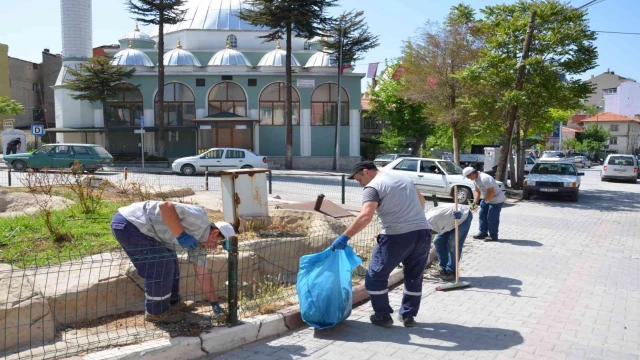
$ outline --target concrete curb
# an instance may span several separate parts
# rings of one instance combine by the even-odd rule
[[[254,318],[248,319],[237,326],[229,328],[224,327],[216,328],[197,337],[178,337],[167,339],[154,340],[143,343],[105,350],[79,357],[71,357],[66,360],[110,360],[135,359],[156,360],[179,359],[185,360],[196,359],[209,355],[217,354],[237,348],[268,337],[277,336],[305,325],[301,317],[299,306],[295,305],[281,310],[273,314],[259,316]],[[358,304],[370,297],[364,287],[364,279],[358,284],[353,287],[353,295],[352,304]],[[403,269],[394,269],[389,278],[389,288],[393,287],[404,280]]]

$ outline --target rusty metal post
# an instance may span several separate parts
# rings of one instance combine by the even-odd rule
[[[12,186],[12,178],[11,176],[12,170],[10,167],[8,170],[8,186]]]
[[[432,196],[432,200],[434,204],[434,207],[437,207],[438,205],[438,200],[436,194],[433,194]]]
[[[315,211],[320,211],[320,209],[322,205],[323,201],[325,197],[325,195],[323,194],[319,194],[316,201],[314,208]]]
[[[268,192],[270,196],[272,193],[272,172],[270,169],[268,173],[269,178],[268,183]]]
[[[227,323],[230,327],[238,324],[238,238],[234,236],[229,239],[228,260],[228,310]]]
[[[124,171],[124,180],[126,181],[128,177],[128,170],[125,166]]]
[[[206,171],[205,169],[205,190],[208,191],[209,189],[209,178],[208,167]]]

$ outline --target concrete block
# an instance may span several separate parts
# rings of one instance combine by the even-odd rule
[[[289,330],[285,324],[284,317],[281,313],[278,313],[255,317],[251,322],[256,322],[260,324],[258,333],[256,341],[265,338],[282,334]]]
[[[201,334],[200,338],[202,339],[202,348],[210,354],[215,354],[227,351],[235,348],[255,341],[258,335],[259,325],[255,323],[244,323],[232,328],[215,328],[211,331],[209,333]]]
[[[136,359],[154,360],[177,359],[196,359],[207,355],[201,349],[201,342],[199,337],[175,337],[177,338],[163,339],[150,341],[140,344],[126,346],[119,348],[106,350],[89,354],[84,356],[84,360],[113,360]]]
[[[23,346],[32,347],[41,346],[54,339],[54,323],[48,303],[34,287],[32,283],[22,270],[13,267],[7,264],[0,264],[0,350],[13,353]]]

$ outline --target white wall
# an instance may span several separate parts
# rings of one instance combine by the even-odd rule
[[[628,81],[623,83],[618,86],[616,95],[605,95],[605,111],[627,116],[632,117],[640,113],[640,84],[635,82]]]

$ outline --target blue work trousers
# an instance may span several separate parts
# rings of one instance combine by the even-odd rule
[[[434,243],[440,264],[440,268],[451,272],[456,273],[457,269],[455,267],[455,228],[450,231],[438,234],[434,237]],[[473,215],[470,211],[467,218],[458,225],[458,238],[459,246],[458,250],[459,262],[461,259],[463,246],[469,231],[473,219]]]
[[[145,281],[145,312],[155,315],[161,314],[169,308],[170,304],[174,304],[180,301],[179,289],[180,271],[176,252],[168,248],[155,239],[144,234],[119,213],[116,213],[112,219],[111,224],[112,233],[127,254],[140,275]]]
[[[486,204],[480,208],[479,213],[479,233],[486,236],[488,234],[492,240],[497,240],[500,238],[498,236],[500,220],[500,214],[504,203],[500,203],[496,204]]]
[[[404,293],[399,313],[404,316],[416,316],[419,310],[422,291],[423,274],[427,264],[431,242],[430,231],[425,229],[396,235],[388,235],[382,234],[378,235],[377,244],[374,249],[365,281],[365,287],[370,296],[373,309],[376,315],[380,317],[392,314],[393,310],[389,304],[388,291],[388,280],[391,273],[399,264],[403,263],[404,279]]]

